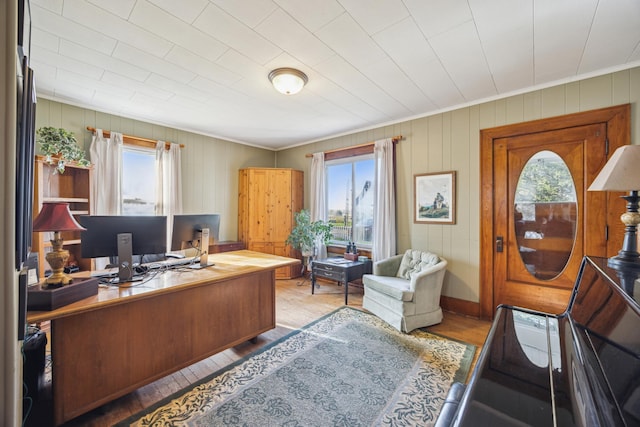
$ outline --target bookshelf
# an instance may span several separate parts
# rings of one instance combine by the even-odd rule
[[[74,216],[91,214],[91,190],[92,168],[80,166],[71,162],[65,163],[65,171],[62,175],[55,170],[55,165],[49,164],[44,156],[36,156],[34,172],[34,207],[33,218],[36,218],[40,211],[44,202],[67,202]],[[63,232],[64,246],[70,253],[68,265],[76,264],[81,271],[91,271],[93,267],[93,260],[81,258],[81,243],[80,232]],[[50,241],[53,233],[34,232],[32,239],[32,252],[38,252],[38,265],[39,279],[45,279],[45,274],[50,268],[45,259],[45,254],[52,249]]]

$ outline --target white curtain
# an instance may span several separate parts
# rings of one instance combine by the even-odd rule
[[[121,177],[123,137],[121,133],[111,132],[110,138],[105,138],[101,129],[96,129],[92,139],[90,150],[90,157],[94,171],[92,179],[92,196],[91,201],[93,215],[118,215],[120,211]]]
[[[311,185],[310,212],[312,221],[319,220],[326,220],[327,210],[326,202],[325,175],[325,170],[324,153],[322,152],[313,154],[311,165]]]
[[[374,219],[374,230],[372,256],[374,262],[380,260],[396,255],[396,211],[394,173],[394,145],[391,138],[377,141],[374,144],[376,191]]]
[[[180,145],[175,143],[169,144],[169,149],[165,148],[166,143],[163,141],[158,141],[156,145],[156,169],[157,173],[156,180],[157,184],[156,201],[156,215],[167,215],[167,249],[171,250],[171,234],[173,226],[173,215],[181,214],[183,208],[182,203],[181,158]]]
[[[91,197],[91,214],[96,215],[120,215],[120,209],[122,154],[123,138],[121,133],[111,131],[110,138],[104,138],[102,129],[96,129],[92,138],[92,142],[90,148],[90,159],[93,165],[93,169]],[[106,268],[109,263],[109,258],[97,258],[95,261],[95,268],[99,270]]]
[[[310,188],[311,192],[310,203],[310,215],[312,221],[320,220],[327,221],[327,215],[326,188],[324,153],[322,152],[313,154],[311,165],[311,177]],[[316,256],[319,258],[327,258],[327,253],[326,246],[318,241],[316,248]]]

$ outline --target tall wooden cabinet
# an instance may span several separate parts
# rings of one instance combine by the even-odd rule
[[[298,170],[279,168],[246,168],[239,171],[239,212],[238,227],[239,239],[245,243],[247,249],[260,252],[296,258],[300,258],[300,254],[284,243],[294,225],[294,214],[303,208],[303,172]],[[289,278],[298,277],[301,272],[301,266],[290,266],[276,269],[276,278]]]
[[[91,209],[90,205],[92,172],[91,167],[79,166],[73,163],[66,163],[64,173],[55,172],[55,165],[49,164],[43,156],[36,156],[34,175],[34,209],[33,218],[35,219],[41,210],[43,202],[68,202],[71,211],[74,216],[90,214]],[[80,232],[63,232],[64,246],[70,253],[68,265],[77,264],[81,272],[93,270],[93,260],[81,257],[81,247]],[[32,239],[32,252],[38,252],[38,268],[40,279],[45,278],[45,272],[51,269],[45,259],[45,254],[52,249],[50,241],[53,233],[45,232],[34,232]]]

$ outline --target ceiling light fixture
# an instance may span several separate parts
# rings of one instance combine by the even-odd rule
[[[278,68],[269,73],[268,78],[278,92],[287,95],[292,95],[298,93],[308,81],[307,75],[301,71],[291,68]]]

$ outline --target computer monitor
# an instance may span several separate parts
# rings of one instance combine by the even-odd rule
[[[119,277],[121,281],[130,279],[133,275],[133,268],[132,256],[137,254],[141,256],[155,254],[166,253],[167,231],[167,216],[116,216],[82,215],[77,218],[79,222],[86,230],[81,232],[81,254],[83,258],[118,257]]]
[[[201,266],[207,265],[208,248],[210,243],[218,240],[219,236],[220,214],[183,214],[181,215],[174,215],[171,244],[171,251],[193,248],[197,248],[200,253],[200,262]],[[202,232],[208,230],[208,235]]]

